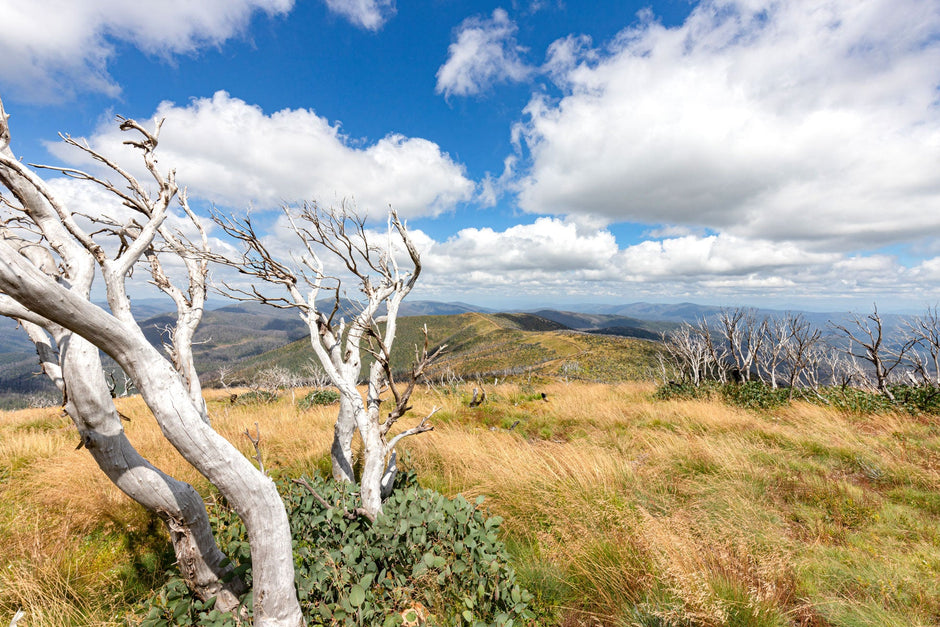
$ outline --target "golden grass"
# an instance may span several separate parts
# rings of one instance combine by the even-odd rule
[[[458,390],[422,390],[415,396],[414,418],[440,407],[434,432],[404,440],[405,462],[417,470],[420,481],[449,495],[486,496],[485,508],[505,518],[503,530],[525,584],[568,625],[692,624],[697,625],[940,625],[940,426],[936,418],[899,415],[850,416],[803,402],[762,414],[704,401],[654,401],[650,384],[611,384],[487,385],[488,403],[469,409],[470,384]],[[122,537],[146,530],[150,519],[102,478],[85,451],[73,451],[77,436],[55,409],[0,414],[0,546],[0,624],[20,606],[32,617],[28,625],[79,624],[111,625],[120,611],[120,583]],[[258,423],[266,467],[293,474],[327,469],[335,406],[301,412],[287,398],[271,405],[232,405],[223,392],[208,392],[213,426],[249,455],[254,453],[242,432]],[[129,438],[154,464],[207,492],[210,487],[165,442],[139,398],[119,400]]]

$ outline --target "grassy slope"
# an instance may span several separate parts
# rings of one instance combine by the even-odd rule
[[[486,375],[527,372],[547,374],[567,374],[570,378],[605,381],[619,381],[645,378],[655,359],[655,344],[637,339],[593,335],[564,330],[556,323],[528,314],[493,314],[468,313],[448,316],[418,316],[401,318],[393,351],[392,367],[397,372],[406,372],[413,362],[415,347],[424,345],[424,327],[427,327],[430,350],[446,344],[446,349],[428,373],[431,378],[449,377],[451,373],[466,378]],[[300,340],[241,362],[234,377],[249,381],[255,372],[274,366],[281,366],[300,373],[314,356],[307,340]]]
[[[854,416],[804,403],[762,414],[708,402],[653,401],[650,386],[635,383],[612,385],[556,382],[526,386],[503,384],[488,387],[489,403],[474,409],[468,408],[469,384],[422,391],[416,399],[416,415],[440,405],[434,432],[407,440],[408,458],[424,482],[448,494],[486,495],[489,508],[506,518],[505,533],[527,586],[568,625],[940,625],[940,424],[936,418],[889,415]],[[108,484],[84,450],[73,450],[78,436],[56,409],[0,413],[0,624],[6,624],[17,606],[28,610],[26,625],[119,625],[123,607],[155,583],[170,560],[160,549],[160,533],[146,515]],[[333,407],[298,413],[286,395],[276,406],[238,407],[217,399],[210,402],[214,426],[248,452],[241,430],[256,421],[260,424],[266,465],[292,473],[322,471],[327,463]],[[156,464],[207,491],[206,483],[166,446],[138,398],[120,399],[130,437]]]

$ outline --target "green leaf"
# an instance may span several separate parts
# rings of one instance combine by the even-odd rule
[[[462,614],[462,616],[468,623],[472,623],[473,621],[473,613],[468,610],[464,610]]]
[[[352,586],[350,590],[349,597],[349,603],[354,607],[358,607],[362,605],[365,599],[365,591],[362,586],[357,584]]]

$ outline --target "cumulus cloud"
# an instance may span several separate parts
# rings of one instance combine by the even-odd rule
[[[518,45],[515,35],[518,27],[509,17],[505,10],[497,7],[490,18],[472,17],[467,19],[457,28],[455,41],[449,46],[447,61],[438,69],[436,91],[448,97],[452,95],[465,96],[478,94],[485,91],[494,84],[502,82],[518,82],[526,79],[533,70],[522,58],[524,49]]]
[[[374,31],[381,29],[385,22],[396,13],[395,0],[325,0],[328,7],[333,12],[343,16],[356,26]]]
[[[940,5],[929,0],[834,0],[823,4],[786,0],[769,4],[738,0],[708,0],[697,5],[682,25],[666,29],[648,13],[603,48],[591,49],[584,38],[570,37],[552,44],[545,68],[563,94],[556,100],[544,94],[533,95],[515,132],[530,154],[530,168],[520,180],[519,206],[530,212],[564,215],[592,214],[610,221],[704,227],[743,238],[801,242],[811,249],[852,250],[860,244],[875,246],[940,232],[940,178],[940,109],[935,102],[940,76]]]
[[[914,275],[889,258],[852,258],[836,253],[813,253],[791,244],[725,235],[690,235],[651,240],[621,248],[609,230],[558,218],[542,217],[530,224],[518,225],[499,231],[488,228],[466,228],[444,241],[435,241],[420,231],[414,237],[423,257],[422,292],[433,294],[506,294],[509,289],[514,298],[530,297],[544,304],[558,301],[610,299],[630,300],[646,297],[683,297],[712,300],[725,295],[755,294],[761,303],[775,297],[806,296],[834,289],[852,293],[882,287],[880,280],[887,270],[894,278],[906,277],[913,282]],[[848,289],[843,282],[848,272],[860,278]],[[862,269],[867,264],[886,267]]]
[[[354,199],[363,213],[374,211],[383,214],[390,203],[402,217],[437,215],[472,197],[475,185],[465,176],[464,168],[428,140],[391,134],[371,144],[355,147],[338,126],[306,109],[286,109],[267,115],[258,107],[219,91],[211,98],[194,99],[186,107],[163,101],[148,124],[164,118],[158,151],[161,167],[177,169],[180,182],[189,187],[190,195],[228,206],[243,207],[252,204],[263,208],[300,200],[318,200],[326,204]],[[127,136],[110,123],[100,127],[87,141],[98,151],[109,156],[119,155],[122,163],[137,164],[141,159],[122,143]],[[94,165],[67,147],[56,143],[48,147],[62,160],[84,166]]]
[[[293,7],[293,0],[173,0],[158,4],[112,0],[84,0],[80,2],[63,2],[52,0],[32,0],[28,2],[0,0],[4,26],[0,31],[0,80],[35,100],[53,100],[71,96],[80,91],[90,91],[116,95],[121,90],[108,73],[108,64],[114,55],[116,43],[128,43],[148,54],[166,56],[190,53],[203,47],[217,45],[243,31],[255,13],[262,12],[271,15],[285,13]]]

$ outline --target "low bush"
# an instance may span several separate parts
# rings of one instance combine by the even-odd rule
[[[376,522],[345,516],[357,506],[356,486],[318,479],[308,480],[316,493],[336,507],[326,508],[303,486],[296,483],[278,483],[291,518],[298,594],[308,625],[394,625],[406,624],[447,625],[519,625],[534,617],[529,605],[532,596],[516,583],[516,576],[499,536],[500,517],[487,517],[481,507],[482,497],[473,505],[460,496],[452,499],[417,485],[413,473],[403,473]],[[181,579],[174,575],[145,606],[143,627],[186,625],[225,627],[236,624],[234,617],[212,609],[212,602],[202,603],[192,598]],[[221,548],[239,564],[236,570],[250,582],[251,573],[246,531],[232,511],[221,506],[213,518]],[[250,614],[250,593],[244,603]]]
[[[721,396],[728,404],[748,409],[767,410],[782,406],[788,403],[789,390],[784,388],[774,388],[760,381],[750,381],[739,384],[726,384],[721,387]]]
[[[822,388],[817,392],[801,388],[793,390],[793,398],[824,404],[844,412],[861,415],[892,412],[903,412],[911,414],[940,414],[940,387],[929,385],[914,386],[895,383],[889,388],[894,400],[885,395],[847,386],[834,386]],[[789,388],[774,388],[760,381],[720,384],[714,381],[706,381],[697,386],[690,383],[670,382],[657,388],[654,397],[659,400],[713,400],[719,398],[728,404],[749,409],[768,410],[788,404],[792,393]]]
[[[340,395],[337,391],[330,389],[317,389],[306,394],[298,403],[298,407],[302,410],[307,410],[317,406],[331,405],[340,401]]]
[[[891,385],[890,390],[895,399],[895,403],[903,407],[911,413],[921,413],[940,414],[940,387],[932,385],[920,385],[916,386],[906,385]]]
[[[236,396],[233,404],[240,405],[263,404],[270,404],[276,402],[279,396],[274,392],[265,390],[253,390]]]
[[[672,381],[658,387],[653,396],[659,400],[690,400],[707,398],[714,387],[714,385],[708,382],[698,385],[686,382],[679,383]]]

